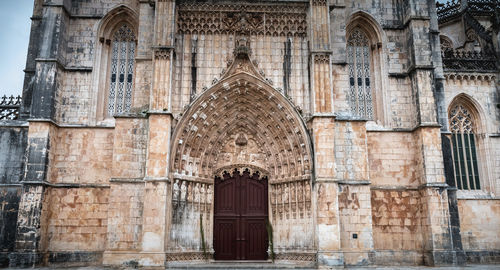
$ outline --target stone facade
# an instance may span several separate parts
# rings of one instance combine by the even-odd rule
[[[500,262],[500,117],[499,76],[500,42],[497,1],[464,0],[443,5],[421,0],[375,1],[320,0],[219,1],[129,0],[80,1],[76,0],[35,0],[23,95],[18,114],[5,104],[10,116],[0,122],[0,266],[67,265],[132,265],[160,267],[214,262],[214,179],[240,170],[268,178],[269,259],[276,263],[290,263],[301,266],[333,267],[359,265],[453,265]],[[121,29],[128,29],[126,40],[115,34]],[[457,119],[457,109],[464,115]]]

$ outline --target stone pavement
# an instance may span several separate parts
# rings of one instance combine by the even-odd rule
[[[500,270],[500,265],[468,265],[466,266],[454,266],[438,267],[416,266],[382,266],[374,267],[347,267],[344,269],[355,270]],[[228,265],[222,266],[210,265],[205,268],[199,265],[195,267],[191,266],[168,268],[166,269],[239,269],[237,270],[256,269],[312,269],[310,268],[296,268],[284,265],[269,267],[269,265],[258,265],[247,267],[240,265]],[[118,267],[113,268],[109,267],[91,266],[89,267],[50,267],[28,268],[4,268],[4,270],[20,270],[24,269],[37,270],[50,270],[54,269],[75,270],[114,270],[116,269],[123,270],[144,269],[142,268]],[[324,270],[329,268],[320,268]],[[335,270],[340,268],[331,268]]]

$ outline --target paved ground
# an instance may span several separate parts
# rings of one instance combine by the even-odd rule
[[[500,270],[500,265],[467,265],[469,266],[453,267],[436,267],[414,266],[406,266],[384,267],[350,267],[344,269],[355,270]],[[96,267],[60,267],[56,268],[46,267],[41,267],[39,268],[4,268],[4,270],[19,270],[23,269],[40,270],[50,270],[54,269],[61,270],[59,269],[72,270],[112,270],[116,269],[127,270],[131,270],[135,268],[128,268],[124,267],[118,268]],[[191,267],[187,266],[185,267],[167,268],[170,269],[236,269],[240,270],[253,269],[291,269],[288,267],[269,267],[265,265],[253,267],[247,267],[249,268],[238,266],[240,267],[226,266],[221,266],[213,267],[213,265],[205,268],[199,265],[196,267]],[[294,269],[302,269],[300,268],[291,268]]]

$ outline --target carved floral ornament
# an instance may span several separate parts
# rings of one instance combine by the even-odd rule
[[[226,166],[216,169],[218,170],[215,170],[214,176],[223,179],[225,174],[228,174],[232,176],[236,173],[242,174],[244,172],[248,172],[250,176],[251,175],[257,174],[260,181],[266,178],[270,179],[269,178],[270,175],[268,171],[262,168],[253,165],[247,164],[236,164],[232,165]]]
[[[303,3],[292,3],[273,5],[269,5],[247,4],[243,5],[227,4],[202,4],[182,3],[178,5],[177,28],[179,33],[188,34],[240,34],[284,36],[299,36],[303,37],[307,35],[307,4]]]

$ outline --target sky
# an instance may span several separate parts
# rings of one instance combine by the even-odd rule
[[[33,0],[0,0],[0,89],[0,96],[7,95],[21,95],[24,76],[23,70],[25,67],[31,22],[30,18],[32,14],[33,4]]]

